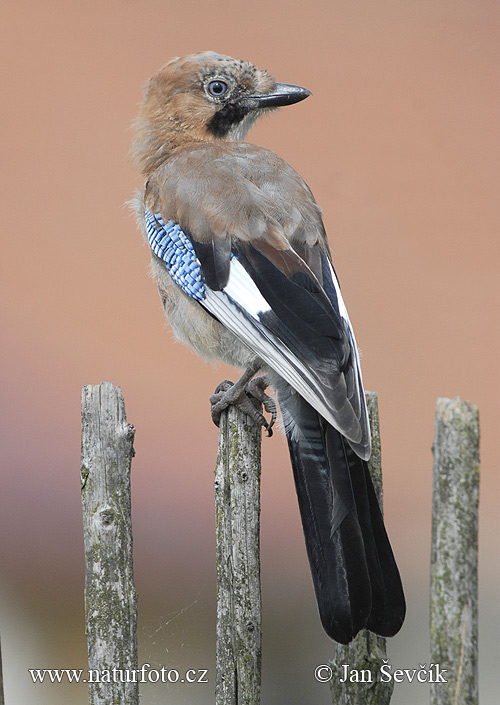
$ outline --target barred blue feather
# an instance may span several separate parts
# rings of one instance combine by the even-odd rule
[[[164,262],[171,277],[184,292],[192,298],[200,301],[205,298],[205,286],[202,275],[201,267],[192,243],[175,221],[168,221],[164,223],[160,213],[153,214],[149,209],[145,207],[145,219],[148,241],[153,252]]]

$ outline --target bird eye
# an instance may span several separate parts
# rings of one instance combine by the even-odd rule
[[[228,88],[227,83],[221,80],[214,80],[208,84],[208,90],[211,95],[215,97],[221,97],[227,92]]]

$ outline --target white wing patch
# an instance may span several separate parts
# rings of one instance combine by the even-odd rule
[[[236,257],[232,257],[230,265],[230,272],[229,279],[224,291],[256,320],[259,320],[259,314],[272,309],[244,268]]]
[[[340,287],[339,283],[332,265],[328,259],[332,282],[334,286],[337,298],[340,315],[349,323],[349,327],[351,327],[347,310],[341,294]]]

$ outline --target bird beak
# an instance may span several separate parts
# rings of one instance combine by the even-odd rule
[[[272,93],[260,95],[248,96],[245,101],[248,107],[252,109],[257,109],[279,107],[293,104],[301,101],[311,95],[311,91],[305,88],[299,86],[281,83],[277,83],[273,89]]]

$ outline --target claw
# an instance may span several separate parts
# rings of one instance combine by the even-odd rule
[[[273,432],[272,427],[276,421],[277,413],[277,409],[275,400],[272,397],[265,393],[265,389],[269,386],[269,381],[267,375],[264,375],[250,380],[246,387],[246,391],[262,403],[266,411],[271,414],[271,419],[266,427],[268,436],[271,436]]]
[[[252,379],[255,369],[249,368],[235,384],[226,379],[218,385],[214,394],[210,396],[211,414],[215,425],[219,426],[221,413],[229,407],[233,405],[252,418],[256,424],[265,427],[269,438],[273,433],[272,428],[276,419],[276,404],[272,398],[264,392],[269,383],[265,376]],[[271,414],[271,421],[267,420],[255,404],[255,400],[263,404],[265,410]]]

